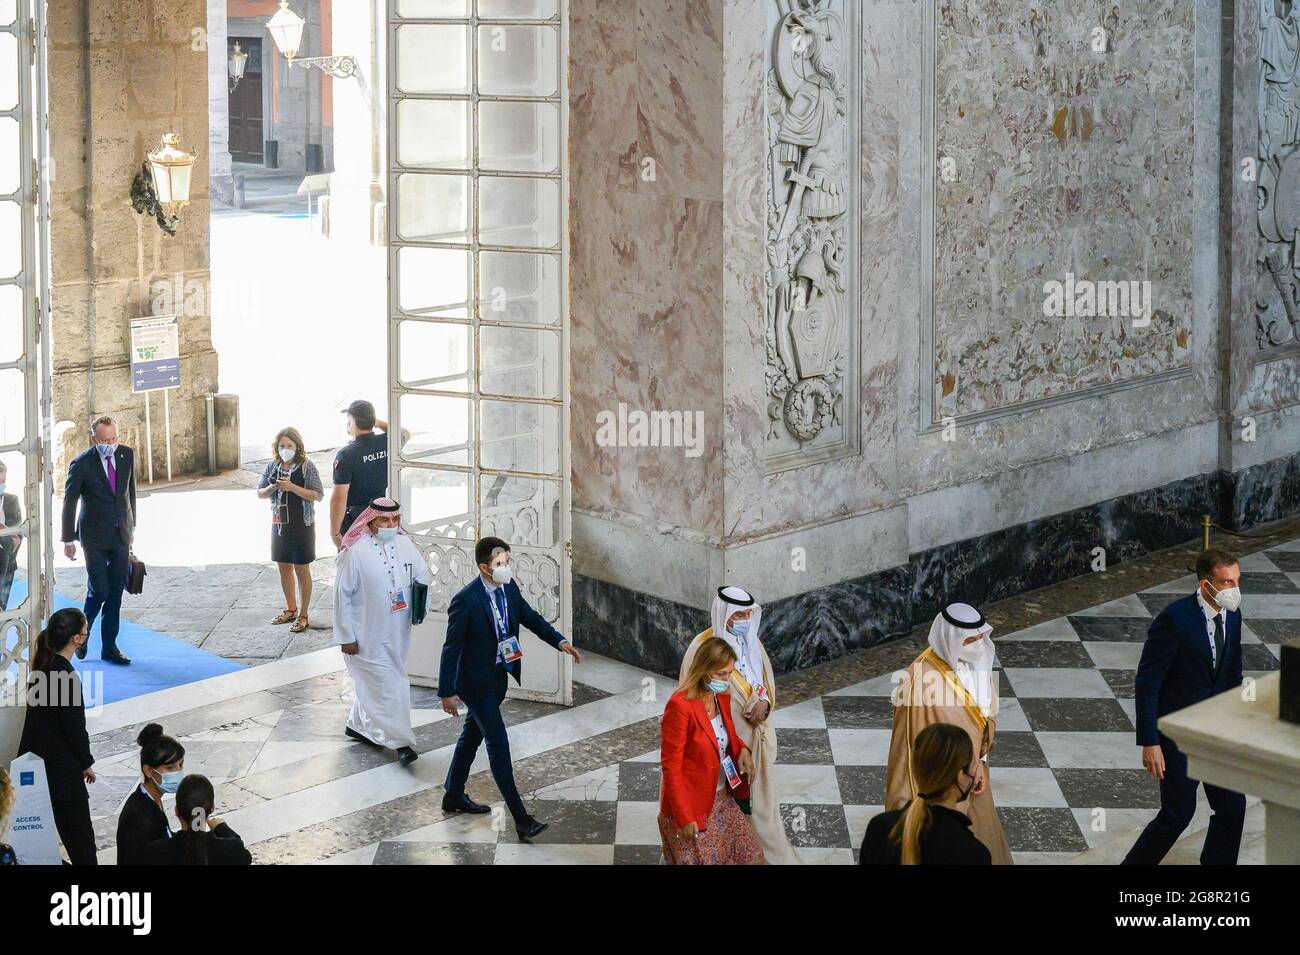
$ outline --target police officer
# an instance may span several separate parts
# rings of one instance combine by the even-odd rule
[[[387,431],[387,422],[377,420],[373,403],[363,400],[355,400],[345,409],[351,441],[337,452],[333,466],[333,487],[330,503],[331,537],[336,547],[340,546],[342,538],[358,515],[375,499],[387,496],[388,474],[388,439],[386,433],[376,432],[376,426]]]

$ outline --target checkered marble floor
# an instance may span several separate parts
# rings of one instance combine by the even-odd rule
[[[1142,766],[1134,737],[1133,681],[1149,623],[1170,601],[1195,591],[1195,578],[1191,575],[1020,631],[995,636],[1000,674],[1001,708],[990,774],[992,791],[1016,863],[1063,863],[1111,839],[1128,845],[1159,807],[1157,786]],[[534,844],[521,846],[499,816],[456,819],[373,846],[346,861],[384,863],[441,862],[521,862],[654,864],[660,861],[658,828],[659,754],[653,751],[531,793],[534,814],[552,825]],[[788,835],[810,863],[854,863],[868,820],[881,811],[892,714],[893,673],[775,711],[778,740],[778,788]],[[1279,644],[1300,633],[1300,541],[1243,558],[1243,654],[1247,678],[1279,668]],[[1203,794],[1191,833],[1209,817]]]

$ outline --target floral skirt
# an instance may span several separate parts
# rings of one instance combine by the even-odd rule
[[[694,840],[681,837],[671,816],[661,813],[658,818],[665,862],[670,865],[729,865],[763,863],[763,850],[749,823],[736,802],[725,788],[719,789],[707,821],[707,828],[699,832]]]

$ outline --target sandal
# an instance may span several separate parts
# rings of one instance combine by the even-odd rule
[[[295,620],[297,613],[296,609],[285,609],[271,621],[271,625],[280,625]]]
[[[308,629],[308,618],[305,616],[299,616],[291,627],[289,628],[291,633],[300,633]]]

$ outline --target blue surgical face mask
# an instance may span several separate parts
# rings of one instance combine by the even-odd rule
[[[96,443],[96,449],[101,455],[106,457],[115,454],[118,447],[117,443],[110,444]]]
[[[729,682],[724,680],[710,679],[707,684],[710,690],[716,693],[721,693],[726,692],[729,688]]]
[[[733,619],[729,624],[729,628],[732,633],[738,637],[746,637],[749,631],[750,621],[747,617],[746,619]]]
[[[176,793],[181,782],[184,778],[186,774],[184,770],[173,771],[160,773],[160,780],[156,783],[164,793],[172,794]],[[156,768],[153,772],[157,773]]]
[[[380,527],[376,530],[379,540],[386,542],[390,542],[394,540],[397,534],[397,527]]]

